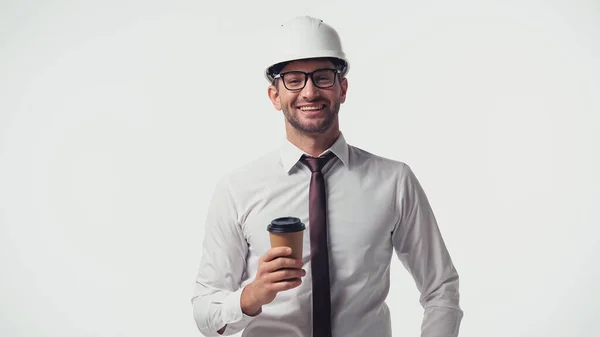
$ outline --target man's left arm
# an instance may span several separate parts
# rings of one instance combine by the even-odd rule
[[[415,281],[417,287],[421,294],[420,303],[424,309],[424,317],[422,322],[421,337],[454,337],[458,336],[460,324],[463,316],[459,303],[459,277],[443,239],[434,215],[425,193],[416,177],[408,165],[404,165],[398,185],[398,198],[400,214],[399,220],[392,233],[392,242],[398,257]]]

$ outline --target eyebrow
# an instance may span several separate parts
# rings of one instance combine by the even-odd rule
[[[321,69],[333,69],[337,68],[333,65],[321,65],[323,66],[315,67],[314,69],[306,71],[301,69],[298,69],[290,67],[290,69],[283,69],[279,72],[282,73],[293,71],[309,72]]]

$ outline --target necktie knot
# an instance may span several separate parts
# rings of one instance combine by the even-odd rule
[[[320,172],[327,162],[335,156],[332,152],[328,152],[328,153],[320,157],[314,158],[316,157],[311,157],[304,155],[303,155],[301,160],[313,173],[316,172]]]

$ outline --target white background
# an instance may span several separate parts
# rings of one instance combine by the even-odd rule
[[[5,1],[0,1],[0,337],[200,336],[193,321],[190,301],[203,235],[203,222],[213,186],[222,174],[275,147],[284,137],[282,115],[270,105],[262,72],[270,39],[268,32],[292,16],[308,14],[322,18],[338,30],[351,61],[348,98],[341,110],[341,128],[350,144],[410,164],[426,190],[461,277],[461,304],[465,312],[461,337],[545,336],[600,337],[600,234],[597,208],[600,202],[600,3],[596,1],[305,1],[96,1]],[[422,313],[413,281],[394,257],[392,268],[393,285],[388,300],[392,312],[394,336],[418,336]]]

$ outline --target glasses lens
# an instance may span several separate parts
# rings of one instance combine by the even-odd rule
[[[312,76],[313,83],[318,87],[323,88],[331,87],[334,83],[335,79],[335,71],[330,69],[322,69],[324,70],[319,70],[314,72]]]
[[[284,74],[283,78],[285,86],[290,90],[298,89],[303,87],[306,78],[304,73],[300,72],[291,72]]]

